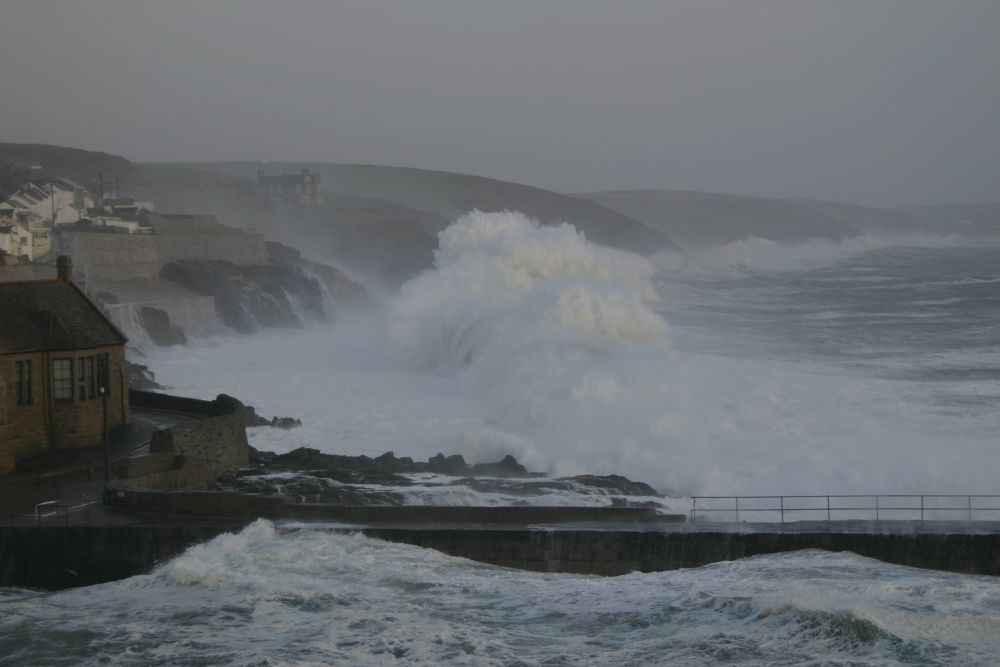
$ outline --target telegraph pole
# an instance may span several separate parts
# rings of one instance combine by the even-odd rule
[[[102,398],[102,407],[103,419],[102,424],[103,438],[104,456],[105,482],[109,483],[111,479],[109,442],[108,429],[108,418],[107,389],[103,383],[98,389]]]

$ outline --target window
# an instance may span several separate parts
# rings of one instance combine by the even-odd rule
[[[78,400],[94,399],[96,395],[95,360],[95,356],[78,357],[78,370],[77,374],[78,396]]]
[[[15,389],[16,401],[18,405],[30,405],[32,402],[32,376],[31,378],[32,363],[30,360],[16,361],[15,374]]]
[[[104,395],[111,396],[111,376],[109,362],[109,356],[106,352],[96,357],[96,383],[98,391],[98,395],[100,395],[100,389],[104,387]]]
[[[73,400],[73,368],[72,359],[55,359],[52,366],[53,374],[53,398],[56,400]]]

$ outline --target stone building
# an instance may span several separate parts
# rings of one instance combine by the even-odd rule
[[[124,366],[125,337],[71,281],[71,265],[68,257],[59,257],[57,279],[0,283],[0,472],[13,470],[18,460],[55,450],[99,445],[106,431],[129,422],[127,375]]]
[[[266,176],[263,169],[258,170],[258,194],[263,197],[275,203],[286,205],[305,206],[321,206],[324,200],[320,184],[320,175],[310,173],[309,169],[303,169],[299,175],[287,174],[276,176]]]

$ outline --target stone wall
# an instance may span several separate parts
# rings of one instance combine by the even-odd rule
[[[113,429],[130,421],[127,393],[127,380],[124,368],[124,350],[122,346],[108,346],[86,350],[0,355],[0,472],[12,471],[19,460],[58,449],[99,445],[103,441],[104,425],[104,407],[102,398],[80,398],[77,379],[78,359],[108,353],[111,389],[107,403],[107,428]],[[74,376],[72,400],[52,400],[51,369],[53,359],[71,359]],[[32,367],[32,402],[27,405],[17,405],[14,384],[15,362],[30,360]]]
[[[78,274],[88,279],[125,280],[136,278],[157,278],[163,264],[183,259],[225,260],[241,266],[267,263],[267,252],[263,238],[259,235],[218,225],[206,227],[197,224],[191,233],[177,233],[148,235],[80,233],[62,233],[62,250],[71,255]]]
[[[453,555],[504,566],[536,571],[581,573],[614,576],[636,571],[651,572],[695,567],[752,556],[808,549],[820,549],[837,552],[846,551],[900,565],[973,574],[1000,575],[1000,534],[935,533],[795,532],[729,532],[560,530],[556,531],[520,530],[452,530],[381,528],[367,528],[363,531],[367,536],[431,548]]]
[[[221,472],[247,466],[249,449],[246,433],[247,412],[245,406],[237,399],[221,394],[213,402],[158,393],[133,390],[130,394],[130,403],[133,407],[178,412],[197,417],[196,421],[156,431],[150,436],[150,456],[132,459],[118,468],[118,476],[127,478],[128,486],[168,491],[206,487],[213,483]]]
[[[191,545],[208,540],[227,530],[239,530],[238,526],[208,526],[163,525],[159,526],[47,527],[0,527],[0,586],[24,586],[53,590],[112,581],[148,572],[158,563],[178,555]]]
[[[692,567],[750,556],[804,549],[846,551],[902,565],[975,574],[1000,575],[1000,534],[951,533],[719,532],[599,530],[594,528],[566,529],[388,528],[366,527],[359,531],[370,537],[417,545],[484,562],[537,571],[617,575],[635,571],[658,571]],[[192,545],[229,531],[235,531],[249,521],[225,523],[130,526],[0,527],[0,586],[26,586],[53,589],[93,584],[144,573]]]

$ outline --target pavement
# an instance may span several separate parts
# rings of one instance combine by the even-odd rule
[[[31,471],[0,474],[0,525],[108,525],[149,523],[148,518],[140,518],[106,509],[101,501],[106,486],[104,448],[99,446],[72,450],[72,456],[65,450],[33,458]],[[193,421],[193,417],[165,412],[156,412],[132,408],[132,423],[109,434],[110,463],[148,454],[150,437],[154,431]],[[49,503],[38,508],[36,517],[36,506],[40,503]]]

